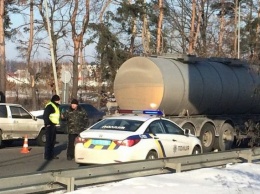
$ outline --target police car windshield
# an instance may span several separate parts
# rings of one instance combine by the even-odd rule
[[[110,130],[125,131],[129,131],[133,132],[137,130],[144,122],[142,121],[135,120],[111,119],[105,119],[100,122],[92,126],[90,129],[99,130]]]

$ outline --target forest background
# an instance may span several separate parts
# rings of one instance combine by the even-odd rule
[[[31,110],[41,109],[53,93],[60,93],[60,88],[64,87],[61,79],[63,70],[71,71],[72,78],[68,89],[70,98],[78,98],[82,99],[82,95],[87,95],[84,101],[93,104],[99,108],[104,106],[104,94],[113,93],[113,83],[117,70],[124,61],[134,56],[141,56],[162,55],[167,53],[195,55],[201,57],[209,57],[234,58],[246,60],[249,64],[259,67],[260,51],[260,0],[131,0],[0,0],[0,101],[19,103]],[[28,71],[28,82],[11,82],[6,78],[19,69]],[[6,61],[5,43],[10,41],[14,43],[18,54],[16,59]],[[20,16],[19,25],[14,26],[12,19],[14,15]],[[8,94],[14,92],[16,96],[11,98]],[[26,92],[25,98],[20,97]]]

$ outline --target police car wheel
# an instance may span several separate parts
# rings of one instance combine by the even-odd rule
[[[197,146],[195,147],[194,148],[192,152],[192,155],[200,154],[201,152],[201,148]]]
[[[158,154],[154,151],[149,151],[146,157],[146,159],[157,159],[158,158]]]

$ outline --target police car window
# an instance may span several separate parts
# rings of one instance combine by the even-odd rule
[[[175,124],[171,122],[166,120],[162,120],[162,122],[166,129],[166,133],[173,134],[184,135],[184,131],[178,126]]]
[[[130,120],[120,119],[105,119],[92,126],[90,129],[99,130],[110,130],[127,131],[135,131],[142,125],[143,121]]]
[[[160,125],[160,121],[155,121],[151,123],[148,127],[146,131],[146,132],[156,134],[161,134],[165,133],[163,129],[161,123]]]

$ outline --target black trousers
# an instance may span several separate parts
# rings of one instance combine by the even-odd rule
[[[74,148],[75,148],[74,144],[75,138],[79,135],[77,134],[68,134],[68,142],[67,153],[67,157],[71,158],[72,160],[74,157]]]
[[[51,125],[47,127],[45,127],[46,137],[45,149],[44,158],[46,159],[50,159],[54,157],[54,148],[56,141],[56,127],[55,125]]]

